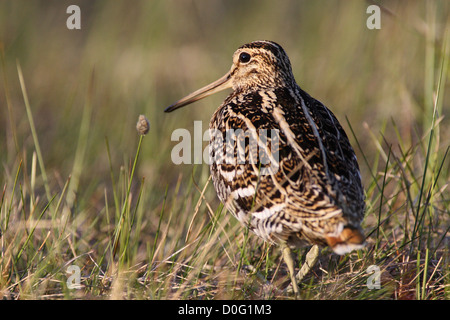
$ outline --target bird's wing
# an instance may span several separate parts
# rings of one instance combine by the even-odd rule
[[[306,116],[299,102],[292,99],[292,94],[288,92],[275,92],[263,94],[256,92],[244,97],[236,95],[226,100],[213,116],[210,127],[216,130],[215,135],[222,138],[211,140],[210,151],[213,180],[220,199],[233,214],[243,223],[248,223],[250,217],[268,221],[273,218],[291,220],[294,225],[297,221],[311,219],[326,219],[339,214],[354,202],[364,202],[350,197],[362,190],[356,158],[345,133],[332,113],[319,102],[308,96],[302,101],[308,112]],[[277,101],[266,101],[272,96]],[[310,124],[312,121],[315,125],[315,131]],[[245,161],[239,162],[243,154]],[[354,210],[361,213],[361,207]],[[321,137],[320,144],[316,136]]]

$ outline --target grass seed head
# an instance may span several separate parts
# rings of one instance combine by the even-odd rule
[[[149,132],[150,126],[149,120],[144,116],[146,115],[139,115],[139,117],[138,121],[136,125],[136,129],[137,129],[139,135],[145,135]]]

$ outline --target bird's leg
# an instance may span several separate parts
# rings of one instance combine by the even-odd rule
[[[319,247],[316,245],[314,245],[307,254],[305,259],[305,263],[304,263],[294,279],[293,281],[292,279],[292,285],[288,286],[287,291],[290,292],[298,292],[298,287],[297,283],[300,283],[308,272],[310,271],[317,261],[318,260],[319,252]]]
[[[297,283],[295,276],[294,261],[292,257],[290,248],[287,244],[283,243],[281,247],[283,255],[283,258],[288,268],[290,274],[291,280],[291,284],[295,295],[297,296],[299,293],[299,291]]]
[[[305,275],[310,271],[317,261],[319,256],[319,247],[316,245],[314,245],[307,254],[305,260],[305,262],[296,276],[296,281],[301,282]]]

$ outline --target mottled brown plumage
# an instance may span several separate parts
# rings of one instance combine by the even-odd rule
[[[211,137],[210,146],[210,167],[214,186],[220,199],[234,216],[256,234],[265,240],[289,248],[313,244],[330,247],[339,255],[362,247],[364,238],[360,225],[364,215],[364,193],[356,157],[345,132],[331,111],[296,85],[289,59],[282,47],[272,41],[256,41],[240,47],[233,55],[233,64],[229,73],[215,82],[183,98],[165,110],[169,112],[226,88],[232,88],[232,92],[215,112],[210,122]],[[229,135],[239,129],[247,134]],[[292,262],[286,261],[292,274],[293,267]],[[240,154],[245,156],[245,161],[239,161]],[[262,133],[267,133],[262,141]]]

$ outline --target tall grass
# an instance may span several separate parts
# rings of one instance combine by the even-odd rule
[[[205,130],[210,116],[223,99],[220,94],[168,116],[161,111],[180,96],[222,75],[229,67],[231,54],[240,44],[257,39],[272,39],[283,45],[290,56],[298,83],[307,91],[331,108],[347,131],[358,156],[366,192],[367,211],[363,225],[369,240],[365,249],[340,257],[323,248],[318,263],[300,285],[302,299],[448,299],[450,286],[449,259],[450,201],[448,186],[450,179],[449,81],[450,32],[448,18],[450,5],[444,1],[412,2],[407,6],[395,0],[384,4],[391,14],[382,16],[382,29],[371,31],[365,27],[367,3],[360,1],[284,1],[276,5],[269,1],[225,2],[213,1],[200,5],[195,2],[136,1],[132,7],[124,1],[79,1],[82,12],[82,30],[70,31],[65,28],[66,9],[71,3],[65,1],[35,2],[17,0],[0,3],[0,55],[1,59],[0,122],[0,191],[0,298],[13,299],[290,299],[285,289],[290,281],[279,251],[244,229],[217,201],[206,165],[174,165],[171,161],[171,132],[179,127],[193,131],[193,121],[201,119]],[[140,137],[134,128],[139,114],[146,114],[152,124],[149,134]],[[370,265],[380,269],[380,288],[369,289]],[[70,266],[80,267],[80,286],[74,285]],[[307,250],[298,250],[297,260],[300,267]]]

